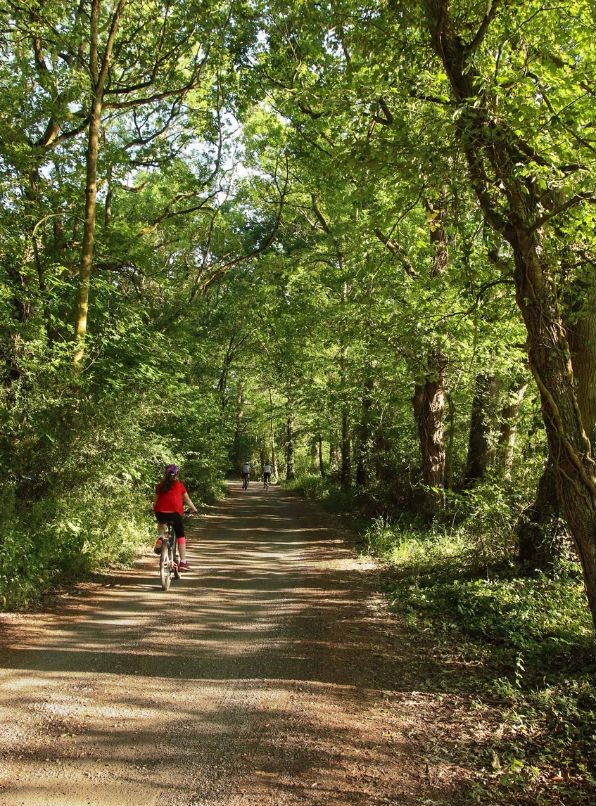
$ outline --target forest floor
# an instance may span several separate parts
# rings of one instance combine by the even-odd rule
[[[266,493],[254,482],[246,493],[233,483],[228,498],[192,524],[188,554],[193,568],[165,594],[160,588],[156,556],[147,556],[130,571],[114,573],[57,595],[40,611],[0,616],[0,805],[149,806],[320,806],[473,803],[474,782],[491,774],[481,770],[484,749],[501,729],[501,716],[496,708],[461,691],[460,678],[485,674],[482,669],[439,653],[431,635],[424,639],[388,608],[381,593],[382,569],[360,558],[338,520],[313,504],[275,487]]]

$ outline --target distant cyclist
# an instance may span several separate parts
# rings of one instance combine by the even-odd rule
[[[264,487],[267,488],[270,484],[271,480],[272,466],[269,464],[263,464],[263,479]]]
[[[180,557],[179,570],[186,571],[191,569],[186,559],[186,542],[184,525],[182,517],[185,503],[194,513],[198,511],[189,496],[185,487],[178,479],[179,469],[176,464],[170,464],[165,467],[165,472],[161,482],[156,487],[156,498],[153,508],[158,525],[158,538],[154,547],[155,553],[160,553],[165,534],[164,524],[172,523],[177,540]]]
[[[250,464],[247,460],[242,466],[241,472],[242,476],[243,484],[243,489],[247,489],[249,480],[250,472],[250,468],[251,468]]]

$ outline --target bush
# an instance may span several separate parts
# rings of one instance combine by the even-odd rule
[[[284,482],[284,487],[295,491],[307,498],[320,501],[330,512],[341,513],[353,511],[356,507],[357,499],[356,494],[351,490],[344,490],[340,488],[328,477],[323,477],[319,474],[310,474],[301,476],[290,482]]]
[[[310,499],[314,499],[323,501],[329,496],[331,488],[327,479],[323,478],[320,474],[311,474],[301,476],[291,481],[284,482],[284,486],[288,489],[293,490]]]

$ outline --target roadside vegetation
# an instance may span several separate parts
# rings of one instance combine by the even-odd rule
[[[483,774],[478,776],[474,799],[478,802],[509,802],[585,804],[596,792],[594,738],[596,731],[596,665],[591,619],[586,607],[580,569],[573,559],[564,557],[550,573],[520,576],[510,556],[494,538],[495,532],[483,531],[483,525],[473,518],[456,527],[421,530],[417,524],[374,522],[365,535],[367,548],[391,568],[387,590],[394,610],[408,620],[413,630],[429,634],[444,658],[457,658],[482,669],[481,673],[449,680],[452,687],[473,693],[480,700],[497,706],[502,714],[502,728],[482,749]],[[487,543],[479,550],[478,539],[482,535]]]

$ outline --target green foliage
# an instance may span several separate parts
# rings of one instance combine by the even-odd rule
[[[330,486],[329,481],[322,477],[320,474],[316,475],[312,475],[300,476],[296,479],[285,483],[285,487],[298,493],[309,499],[314,500],[324,501],[330,492]]]
[[[555,576],[517,577],[507,563],[508,556],[503,544],[492,552],[494,567],[488,574],[484,559],[475,550],[479,531],[474,517],[454,530],[422,529],[413,522],[391,523],[378,518],[365,532],[366,549],[380,557],[393,569],[388,591],[396,611],[406,615],[413,628],[432,633],[441,644],[444,658],[452,652],[474,666],[482,665],[485,671],[474,678],[463,676],[454,684],[468,691],[472,685],[475,697],[497,703],[503,717],[502,742],[495,738],[484,750],[487,768],[493,768],[491,785],[478,780],[470,795],[471,802],[503,802],[506,798],[528,797],[541,804],[553,792],[551,778],[558,777],[557,789],[566,802],[579,804],[596,782],[593,777],[596,698],[593,631],[577,564],[569,564]],[[499,551],[502,562],[497,574]]]
[[[353,491],[339,489],[334,481],[328,478],[324,478],[319,475],[313,474],[309,475],[299,475],[295,480],[283,483],[285,487],[295,491],[307,498],[321,502],[330,512],[341,513],[350,512],[354,507],[356,499]]]

